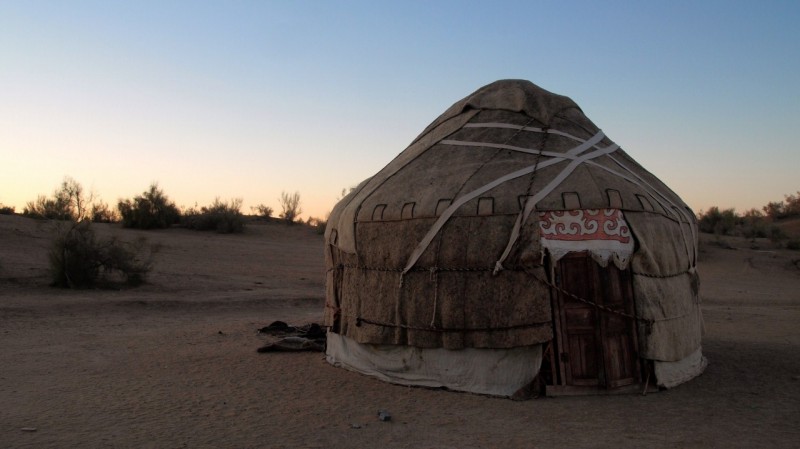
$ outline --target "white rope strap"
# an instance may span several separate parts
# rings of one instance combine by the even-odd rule
[[[612,156],[609,158],[639,181],[638,182],[606,167],[592,162],[596,166],[604,169],[638,186],[666,211],[669,215],[673,215],[679,222],[684,221],[691,223],[692,219],[689,212],[674,203],[659,190],[651,185],[639,175]],[[488,128],[511,129],[532,132],[543,132],[568,138],[582,143],[583,140],[571,134],[556,130],[494,122],[485,122],[464,124],[463,128]],[[681,233],[685,249],[693,264],[697,262],[697,246],[688,242],[686,234],[681,226]],[[506,145],[486,144],[486,146],[528,153],[536,154],[536,150]],[[480,146],[480,143],[450,140],[441,142],[469,146]],[[690,226],[691,237],[695,242],[697,238],[696,229]],[[553,152],[541,152],[546,156],[552,156]],[[692,246],[696,249],[691,251]]]
[[[569,136],[583,143],[563,154],[558,152],[558,156],[538,164],[529,166],[507,174],[456,199],[440,216],[412,253],[403,271],[405,275],[416,263],[435,237],[457,209],[467,202],[504,183],[532,173],[563,161],[571,159],[570,166],[575,165],[575,167],[586,160],[615,151],[619,146],[613,145],[588,154],[582,157],[578,157],[581,153],[595,146],[605,136],[600,130],[595,136],[586,141]],[[512,231],[512,245],[518,236],[520,230],[515,224],[516,236]],[[512,125],[502,127],[518,129],[521,127]],[[563,176],[559,175],[559,184],[569,173]],[[548,131],[554,134],[564,135],[565,133]],[[530,127],[531,131],[542,129]],[[558,184],[551,186],[550,190],[555,188]],[[573,166],[569,171],[575,170]],[[479,145],[485,147],[490,145]]]
[[[513,228],[507,245],[503,253],[496,263],[494,270],[494,274],[503,269],[502,264],[510,253],[519,236],[520,230],[534,209],[536,204],[549,194],[557,187],[579,166],[585,162],[600,156],[616,151],[619,147],[615,144],[608,147],[596,150],[574,159],[554,178],[541,190],[534,195],[527,198],[525,206],[518,216]],[[598,131],[592,138],[570,151],[571,154],[577,155],[599,143],[605,136],[602,131]]]

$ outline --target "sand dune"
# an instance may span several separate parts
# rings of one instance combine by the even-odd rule
[[[735,249],[724,249],[710,236],[703,236],[700,270],[706,327],[703,350],[710,363],[704,375],[675,389],[646,395],[548,398],[521,402],[445,391],[395,386],[326,365],[320,353],[257,354],[264,340],[255,330],[277,319],[295,323],[321,320],[324,284],[322,237],[305,227],[253,223],[240,235],[219,235],[176,229],[148,232],[125,230],[113,225],[97,225],[98,233],[133,240],[142,236],[160,247],[148,284],[134,289],[74,291],[47,288],[47,249],[53,224],[14,216],[0,217],[0,447],[326,447],[456,448],[577,447],[796,447],[800,437],[800,283],[799,253],[772,248],[764,241],[757,248],[743,239],[727,239]],[[381,423],[376,416],[378,409],[389,410],[393,420]]]

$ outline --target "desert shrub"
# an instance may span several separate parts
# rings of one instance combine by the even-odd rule
[[[251,213],[257,216],[264,218],[271,218],[274,212],[272,207],[267,206],[263,204],[256,205],[258,206],[251,207]]]
[[[763,210],[767,216],[774,220],[783,218],[800,216],[800,190],[796,194],[784,195],[784,201],[769,202],[765,207],[764,205]]]
[[[35,201],[29,201],[23,209],[23,215],[31,218],[44,219],[69,220],[73,219],[72,214],[67,204],[57,197],[53,198],[48,198],[43,195],[39,195]]]
[[[279,199],[279,203],[282,210],[280,217],[290,224],[295,223],[298,219],[303,210],[300,207],[301,201],[299,192],[297,192],[290,194],[284,191]]]
[[[712,245],[725,249],[734,250],[736,249],[729,241],[718,234],[714,234],[714,239],[709,243]]]
[[[13,215],[15,212],[15,208],[12,206],[5,206],[1,204],[0,205],[0,214],[5,215]]]
[[[229,202],[220,201],[217,197],[209,207],[203,207],[199,210],[195,209],[190,209],[186,211],[181,219],[181,225],[188,228],[198,230],[213,230],[219,233],[236,233],[243,232],[245,224],[244,217],[240,211],[242,203],[242,199],[234,199]]]
[[[87,194],[81,184],[67,175],[51,197],[39,195],[36,200],[28,202],[23,210],[23,215],[33,218],[78,221],[89,219],[93,221],[112,222],[116,221],[116,214],[108,209],[108,205],[100,201],[94,202],[95,195],[91,193]]]
[[[702,232],[706,232],[721,235],[728,235],[732,234],[737,224],[737,216],[734,209],[720,210],[717,206],[713,206],[705,213],[701,212],[699,216],[698,223],[699,228]]]
[[[170,226],[179,222],[180,218],[180,212],[173,202],[158,187],[157,183],[152,183],[148,190],[130,200],[131,199],[119,200],[118,204],[118,208],[123,226],[132,228],[145,229],[165,228]]]
[[[92,222],[99,223],[114,223],[119,222],[119,214],[114,210],[109,207],[106,203],[100,201],[91,205],[90,218]]]
[[[770,212],[768,207],[763,208],[767,211],[765,215],[754,208],[741,215],[736,214],[734,209],[721,210],[716,207],[711,207],[706,213],[701,212],[698,217],[698,224],[700,231],[722,235],[730,235],[741,236],[752,239],[759,238],[767,238],[776,243],[788,238],[785,232],[775,224],[769,214],[775,211]]]
[[[783,240],[787,239],[788,237],[784,231],[779,227],[774,225],[770,225],[768,233],[768,238],[774,243],[778,243]]]
[[[737,220],[740,226],[742,236],[752,239],[759,238],[765,238],[768,234],[768,224],[766,221],[763,213],[756,209],[750,209],[743,214]]]
[[[81,184],[67,175],[62,182],[59,188],[55,190],[51,198],[42,195],[38,196],[36,200],[28,202],[23,211],[23,215],[34,218],[45,219],[68,220],[79,221],[88,217],[88,208],[92,201],[92,195],[86,196],[85,192]]]
[[[789,240],[786,244],[786,248],[792,250],[800,250],[800,239],[791,239],[793,240]]]
[[[785,202],[784,211],[787,216],[800,216],[800,190],[796,194],[792,195],[785,195]]]
[[[315,229],[318,234],[324,234],[327,225],[327,221],[319,218],[313,217],[309,217],[306,224]]]
[[[152,253],[146,259],[139,256],[145,245],[143,240],[134,245],[123,243],[114,238],[98,241],[88,219],[59,226],[49,254],[50,269],[53,286],[69,288],[90,288],[102,283],[111,283],[114,276],[120,277],[127,285],[137,285],[144,282],[145,276],[150,269]]]
[[[764,238],[768,236],[769,228],[766,222],[760,221],[749,223],[744,223],[741,228],[741,234],[745,237],[751,239],[760,238]]]

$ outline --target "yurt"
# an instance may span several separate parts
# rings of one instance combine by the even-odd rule
[[[391,162],[344,197],[333,209],[325,233],[327,362],[396,384],[433,387],[516,398],[545,394],[588,394],[639,391],[673,387],[700,374],[707,365],[701,350],[702,321],[696,268],[698,236],[695,214],[672,190],[636,162],[591,121],[569,97],[553,94],[525,80],[500,80],[479,89],[446,110]]]

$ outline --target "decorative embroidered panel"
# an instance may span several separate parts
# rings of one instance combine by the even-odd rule
[[[591,253],[593,258],[604,267],[612,259],[616,266],[622,269],[626,267],[634,250],[634,239],[621,211],[617,209],[586,209],[584,210],[554,211],[539,212],[540,237],[543,251],[547,249],[555,262],[568,253],[586,251]]]

